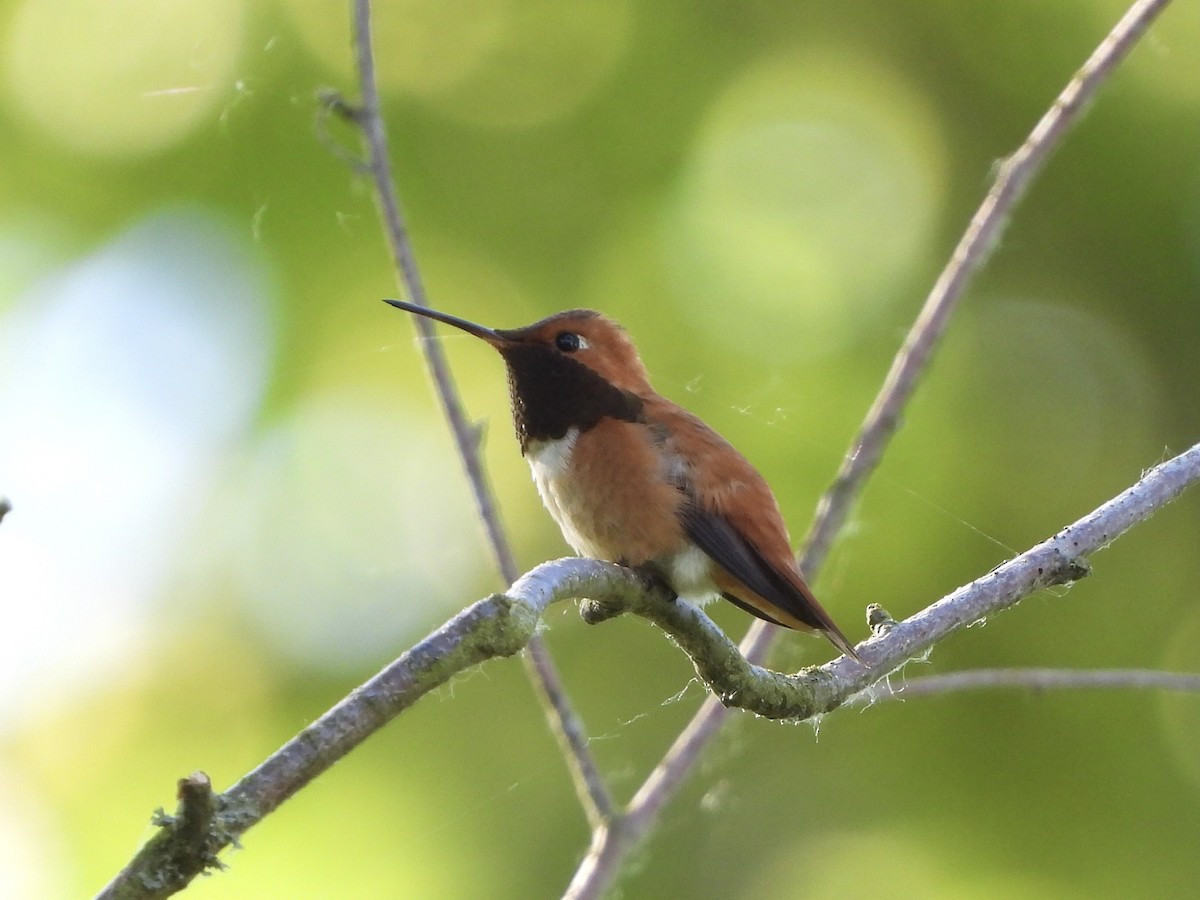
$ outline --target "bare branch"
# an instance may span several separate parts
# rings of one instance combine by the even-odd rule
[[[829,550],[899,424],[901,414],[969,281],[985,261],[1014,206],[1075,119],[1170,0],[1137,0],[1084,63],[1017,151],[998,170],[993,185],[968,226],[904,342],[881,389],[837,475],[820,502],[801,557],[801,567],[812,584]],[[603,859],[588,855],[567,890],[567,897],[601,897],[613,880],[628,849],[637,844],[725,720],[726,710],[711,699],[698,711],[633,798],[626,818],[633,817],[621,841],[610,841],[602,845]],[[766,623],[753,624],[740,646],[747,659],[758,664],[767,658],[774,632]]]
[[[411,301],[423,306],[429,305],[391,172],[386,131],[380,109],[372,40],[370,0],[355,0],[353,12],[356,62],[360,80],[361,106],[352,108],[343,103],[333,108],[342,109],[361,128],[368,155],[366,168],[372,178],[387,238],[404,291]],[[469,422],[440,343],[435,340],[433,323],[425,317],[413,316],[428,369],[457,446],[493,556],[504,583],[512,584],[519,573],[485,474],[476,428]],[[540,637],[530,641],[523,661],[569,767],[578,798],[592,827],[596,827],[615,812],[615,805],[588,746],[584,726],[572,706],[554,662]]]

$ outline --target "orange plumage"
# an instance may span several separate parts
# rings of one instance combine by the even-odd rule
[[[543,501],[571,546],[580,554],[649,570],[682,597],[699,601],[718,593],[753,615],[790,628],[821,631],[841,652],[857,658],[852,646],[810,591],[797,564],[777,501],[762,476],[733,446],[694,415],[654,392],[632,341],[617,323],[589,309],[566,311],[519,330],[491,329],[444,313],[389,299],[391,305],[458,327],[490,343],[506,359],[516,432]]]

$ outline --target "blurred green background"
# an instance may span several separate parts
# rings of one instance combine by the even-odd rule
[[[358,147],[349,128],[315,126],[318,87],[355,94],[346,4],[313,0],[6,0],[0,7],[0,485],[16,508],[0,527],[0,896],[54,898],[94,893],[128,859],[181,775],[203,768],[222,789],[409,644],[499,583],[405,318],[378,301],[397,292],[369,187],[329,146]],[[631,329],[659,389],[720,429],[765,472],[799,539],[915,312],[1005,153],[1011,152],[1125,7],[1109,0],[898,0],[894,3],[398,0],[376,6],[380,67],[397,177],[433,302],[491,325],[518,326],[568,306],[600,307]],[[906,616],[1088,511],[1200,433],[1200,10],[1180,3],[1155,25],[1036,183],[961,311],[886,460],[816,586],[826,605],[857,640],[868,601]],[[1200,881],[1200,699],[1116,692],[948,696],[839,712],[815,729],[733,717],[622,882],[626,897],[1113,897],[1184,895]],[[251,832],[225,873],[193,883],[197,897],[548,897],[562,890],[588,842],[585,823],[519,661],[493,662],[426,699]],[[987,665],[1200,667],[1200,497],[1190,495],[1095,559],[1095,576],[953,638],[899,678]],[[628,797],[702,699],[687,662],[643,621],[585,627],[572,609],[554,610],[545,633],[616,793]],[[487,425],[486,460],[522,567],[566,553],[511,438],[501,362],[484,345],[442,330],[470,411]],[[790,668],[829,658],[822,640],[786,635],[774,662]],[[710,608],[737,635],[749,621],[735,609]]]

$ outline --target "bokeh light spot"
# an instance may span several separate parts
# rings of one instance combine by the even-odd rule
[[[973,867],[964,867],[962,858],[930,850],[936,843],[922,838],[909,824],[907,832],[878,830],[871,832],[835,832],[807,842],[801,853],[790,843],[755,874],[754,886],[745,896],[760,897],[793,897],[795,885],[804,884],[803,896],[811,900],[869,896],[875,900],[927,900],[1037,896],[1081,900],[1089,894],[1057,879],[1040,877],[1035,873],[1010,868],[987,871],[976,854],[970,857]],[[885,865],[887,874],[882,878],[877,862]]]
[[[44,798],[30,785],[21,772],[0,767],[0,896],[11,898],[48,898],[68,896],[66,873],[72,869],[73,862],[58,830],[58,824]]]
[[[376,49],[379,86],[383,92],[405,92],[423,96],[454,88],[468,78],[480,65],[490,47],[499,41],[510,5],[509,0],[445,0],[381,0],[372,4],[372,27]],[[353,55],[348,33],[346,6],[317,0],[282,0],[280,6],[291,16],[291,22],[306,49],[325,67],[348,79],[354,79]]]
[[[827,352],[844,344],[896,296],[894,285],[921,263],[941,205],[943,152],[936,120],[920,95],[897,74],[846,52],[796,52],[760,63],[742,74],[714,104],[664,222],[663,243],[675,294],[698,323],[749,353],[760,352],[764,321],[771,322],[771,353],[797,357]]]
[[[242,40],[244,12],[240,0],[178,0],[169,4],[154,0],[24,0],[16,9],[3,51],[8,93],[17,106],[53,139],[73,149],[102,156],[139,156],[154,153],[185,137],[215,107],[229,98]]]
[[[266,278],[213,221],[186,210],[152,216],[83,260],[33,287],[0,320],[0,477],[15,509],[4,521],[0,553],[5,598],[14,598],[6,628],[0,629],[0,727],[15,702],[37,705],[47,692],[95,678],[96,670],[121,663],[122,654],[141,635],[151,605],[176,559],[178,539],[214,473],[217,458],[257,410],[273,344],[264,302]]]
[[[374,4],[373,20],[380,86],[385,93],[416,96],[450,118],[476,125],[495,127],[526,127],[558,118],[577,108],[610,74],[626,48],[631,16],[627,0],[580,0],[567,4],[546,0],[520,2],[479,0],[394,0]],[[305,46],[325,65],[347,78],[352,76],[352,59],[345,35],[344,10],[340,5],[290,0],[285,5]]]
[[[974,436],[969,450],[981,460],[1000,452],[1019,453],[1024,460],[1037,459],[1039,465],[1021,470],[1028,489],[1036,479],[1045,479],[1044,492],[1030,491],[1042,503],[1059,490],[1070,492],[1124,451],[1139,454],[1152,432],[1158,403],[1157,383],[1141,347],[1094,309],[1035,299],[992,298],[968,312],[947,345],[943,389],[956,391],[961,433]]]
[[[471,521],[466,492],[454,454],[427,435],[434,425],[414,416],[400,419],[393,399],[366,396],[359,388],[323,390],[303,399],[292,415],[265,434],[252,448],[228,495],[242,502],[238,511],[219,510],[220,528],[236,521],[237,581],[253,616],[262,623],[264,634],[286,654],[307,664],[359,672],[363,663],[398,651],[411,641],[413,628],[429,624],[463,603],[480,558],[471,530],[462,528]]]

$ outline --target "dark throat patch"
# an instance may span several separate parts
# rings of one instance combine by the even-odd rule
[[[640,398],[616,387],[582,363],[551,347],[538,343],[517,343],[501,348],[508,370],[511,402],[516,433],[523,455],[531,441],[560,440],[572,426],[585,433],[605,417],[626,421],[638,421],[643,404]]]

